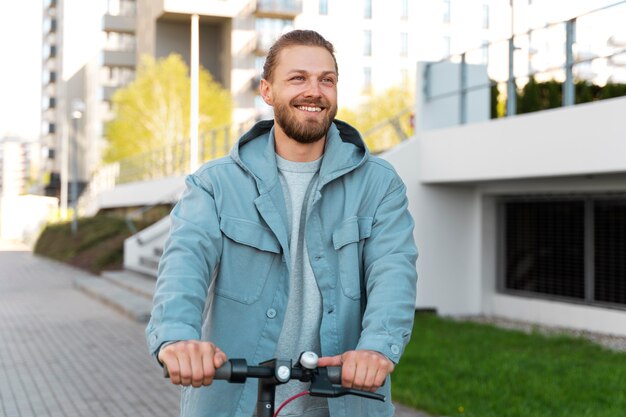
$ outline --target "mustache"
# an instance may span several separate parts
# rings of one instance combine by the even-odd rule
[[[293,100],[290,104],[294,106],[298,106],[317,107],[326,108],[330,107],[329,103],[322,99],[317,99],[313,100]]]

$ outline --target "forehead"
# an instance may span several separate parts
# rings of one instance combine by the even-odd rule
[[[330,52],[323,47],[313,46],[290,46],[283,49],[279,52],[276,68],[276,72],[281,73],[286,73],[290,71],[299,70],[315,73],[328,72],[336,72],[335,62]]]

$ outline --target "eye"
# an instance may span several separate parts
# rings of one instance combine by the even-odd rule
[[[334,85],[336,81],[335,80],[333,77],[323,77],[321,81],[326,84],[330,85]]]
[[[302,81],[304,80],[304,76],[298,75],[292,77],[288,80],[293,81]]]

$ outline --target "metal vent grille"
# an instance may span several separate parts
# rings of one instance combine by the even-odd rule
[[[506,228],[506,289],[583,299],[585,295],[584,245],[584,219],[585,211],[584,202],[574,201],[548,202],[544,200],[535,202],[510,202],[505,204]]]
[[[595,261],[594,265],[595,275],[594,298],[598,301],[621,304],[626,304],[626,199],[610,201],[595,201],[594,206],[594,253]]]
[[[604,195],[554,196],[530,196],[523,198],[504,198],[500,203],[502,258],[501,288],[506,292],[552,298],[567,299],[588,304],[597,304],[626,308],[626,198],[622,195]]]

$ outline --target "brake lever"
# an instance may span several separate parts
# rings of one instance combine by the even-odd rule
[[[384,395],[377,393],[342,387],[341,385],[335,385],[331,383],[325,368],[318,368],[316,373],[311,374],[311,381],[309,389],[309,393],[311,396],[336,398],[346,395],[353,395],[376,400],[384,402],[386,398]]]

